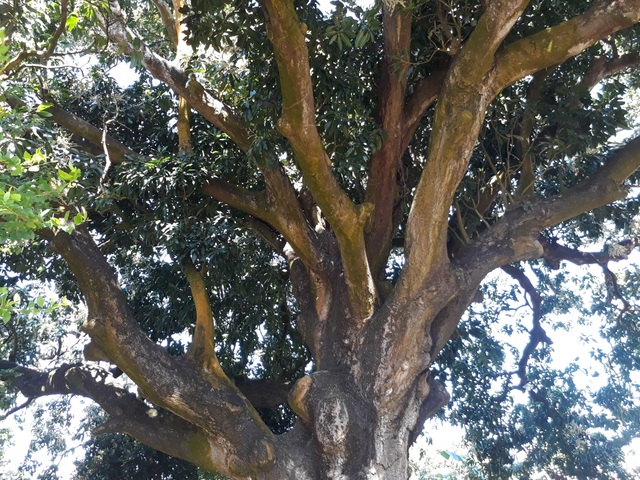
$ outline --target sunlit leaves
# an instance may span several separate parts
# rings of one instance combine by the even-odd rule
[[[13,316],[21,316],[34,317],[38,315],[47,315],[58,309],[67,307],[71,304],[64,298],[56,301],[52,301],[40,295],[36,296],[35,299],[23,298],[19,291],[11,290],[6,287],[0,287],[0,319],[5,323],[9,322]]]
[[[65,26],[67,30],[67,31],[72,32],[78,24],[79,18],[77,15],[71,15],[67,18]]]
[[[9,47],[6,42],[5,28],[0,28],[0,65],[2,65],[6,63],[9,59],[8,53],[9,51]]]
[[[63,207],[65,194],[80,177],[80,170],[70,165],[67,170],[58,168],[56,177],[50,177],[46,174],[51,171],[51,165],[40,150],[32,155],[25,151],[23,159],[13,156],[0,159],[0,236],[3,240],[2,252],[6,252],[24,246],[24,242],[33,239],[37,230],[45,228],[63,229],[69,232],[86,217],[80,212],[71,215],[72,211]]]

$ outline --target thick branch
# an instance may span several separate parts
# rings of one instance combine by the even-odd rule
[[[542,239],[541,241],[544,250],[543,257],[548,264],[554,269],[560,268],[560,261],[567,261],[579,265],[585,265],[594,264],[605,265],[611,261],[616,261],[628,258],[633,249],[640,245],[640,238],[633,238],[624,240],[616,244],[609,246],[602,252],[584,252],[552,242]]]
[[[413,93],[409,98],[405,109],[403,130],[403,151],[409,145],[422,118],[430,107],[434,104],[442,86],[448,70],[449,62],[439,67],[429,76],[420,80],[416,85]]]
[[[120,46],[127,55],[140,55],[142,64],[156,78],[165,83],[189,103],[188,104],[221,130],[228,134],[242,151],[248,151],[252,141],[251,134],[242,121],[231,109],[209,94],[195,78],[187,76],[184,71],[156,54],[141,41],[139,49],[134,48],[130,39],[136,35],[127,28],[123,14],[117,1],[111,0],[110,11],[101,13],[104,27],[109,38]],[[294,189],[281,169],[261,164],[260,167],[269,188],[266,199],[270,204],[272,214],[276,211],[275,204],[286,207],[270,218],[258,217],[270,224],[284,235],[309,268],[318,268],[319,256],[312,253],[314,247],[305,221],[297,202]],[[178,46],[184,43],[179,41]]]
[[[534,75],[530,85],[523,117],[515,133],[516,143],[516,153],[521,162],[519,183],[517,192],[518,196],[525,196],[533,194],[533,184],[535,180],[535,162],[531,142],[531,132],[533,128],[535,117],[533,107],[540,97],[542,87],[546,78],[554,67],[550,67],[539,71]],[[626,68],[640,65],[640,56],[636,51],[619,57],[617,56],[610,60],[603,57],[597,58],[588,70],[578,85],[579,89],[589,91],[605,78],[615,74]],[[574,104],[578,107],[583,106],[576,97]]]
[[[331,170],[330,162],[324,149],[316,126],[315,109],[308,54],[304,36],[306,26],[300,23],[291,0],[280,1],[266,0],[263,3],[267,21],[268,35],[273,45],[278,66],[283,99],[282,104],[282,115],[279,121],[279,130],[290,141],[302,172],[305,177],[305,182],[334,229],[350,229],[344,225],[356,219],[355,207],[339,186]]]
[[[177,48],[179,38],[175,23],[175,19],[172,11],[169,4],[164,0],[151,0],[156,7],[159,13],[168,35],[171,42]]]
[[[507,85],[526,75],[560,62],[582,50],[599,39],[636,22],[640,19],[640,0],[622,0],[613,2],[600,2],[585,14],[510,45],[496,56],[495,67],[490,73],[489,77],[496,88],[493,92],[487,92],[490,97]],[[606,163],[598,176],[572,190],[572,194],[550,199],[537,205],[545,212],[536,222],[539,228],[544,228],[626,196],[622,182],[638,168],[639,161],[638,146],[640,142],[636,139],[628,144],[620,154]],[[419,205],[426,210],[430,203],[420,202],[420,187],[412,211]],[[429,162],[422,178],[430,178],[425,174],[432,170]],[[417,257],[422,258],[427,256],[423,246]],[[442,172],[448,166],[434,162]],[[462,111],[456,118],[461,118],[466,112]],[[425,193],[435,189],[425,187]],[[437,198],[431,194],[424,198]],[[435,132],[438,125],[436,116]]]
[[[449,211],[457,187],[465,171],[479,132],[487,106],[494,98],[485,82],[492,67],[496,50],[526,6],[528,1],[495,1],[490,4],[450,68],[440,94],[435,116],[432,136],[426,165],[417,188],[407,225],[407,267],[403,273],[401,286],[409,291],[411,297],[421,291],[427,278],[434,272],[446,268],[447,260],[446,243]]]
[[[166,411],[160,411],[150,407],[131,393],[109,383],[109,373],[99,368],[76,365],[64,365],[48,372],[42,372],[20,366],[12,362],[0,361],[0,380],[16,387],[29,399],[52,395],[78,395],[95,400],[109,415],[109,419],[95,430],[96,434],[119,432],[127,433],[143,443],[166,453],[186,460],[208,470],[220,470],[221,466],[211,460],[217,456],[222,457],[226,454],[222,445],[218,444],[203,431],[184,420]],[[215,450],[211,451],[204,450],[205,445]]]
[[[253,217],[249,217],[243,222],[245,227],[250,231],[254,233],[256,237],[261,239],[271,246],[274,251],[285,256],[285,250],[286,244],[280,235],[271,227],[259,219]]]
[[[640,21],[640,0],[606,0],[595,2],[593,7],[583,14],[550,28],[546,29],[509,45],[497,55],[495,71],[496,87],[498,91],[520,79],[537,71],[555,64],[561,63],[567,59],[578,54],[599,40]]]
[[[315,108],[307,48],[304,36],[306,26],[299,21],[292,0],[264,0],[262,4],[266,16],[268,35],[273,46],[278,67],[283,100],[281,117],[278,123],[278,129],[289,141],[305,182],[336,235],[340,249],[346,281],[355,318],[362,321],[370,317],[376,297],[375,289],[369,269],[364,242],[364,225],[370,213],[370,207],[354,205],[339,185],[331,170],[331,165],[316,127]]]
[[[187,44],[187,40],[185,34],[185,28],[182,22],[182,13],[179,12],[183,5],[183,0],[174,0],[173,3],[175,15],[172,24],[167,25],[170,31],[174,31],[174,44],[176,51],[175,61],[182,68],[186,67],[193,53],[191,47]],[[178,148],[180,153],[190,153],[193,149],[191,140],[190,119],[190,105],[185,97],[179,95],[178,106],[177,128],[178,134]],[[165,14],[168,7],[165,3],[165,7],[161,7]]]
[[[187,355],[197,366],[222,378],[226,378],[216,356],[214,340],[215,334],[214,319],[208,295],[206,291],[206,287],[202,273],[189,261],[183,265],[184,272],[189,284],[196,309],[196,325],[193,335],[193,339],[188,351]]]
[[[486,274],[495,269],[520,260],[538,258],[546,256],[539,235],[544,230],[576,216],[625,198],[629,194],[624,182],[640,168],[640,136],[629,142],[609,159],[601,168],[585,181],[559,195],[531,202],[525,207],[519,207],[508,212],[488,230],[479,236],[467,247],[462,250],[455,264],[464,271],[471,287],[479,285]],[[553,252],[558,252],[560,248],[550,249],[548,254],[553,262]]]
[[[518,261],[547,257],[552,265],[559,262],[558,257],[565,255],[566,259],[578,263],[589,263],[593,260],[604,259],[596,254],[571,254],[563,247],[546,244],[539,235],[543,230],[568,219],[625,197],[627,192],[623,184],[626,178],[633,174],[640,166],[640,137],[630,142],[589,179],[557,196],[536,201],[509,211],[489,229],[479,235],[467,246],[463,247],[453,262],[456,270],[464,272],[464,280],[461,284],[458,295],[439,312],[431,328],[433,344],[431,348],[432,359],[440,351],[453,332],[462,315],[474,298],[481,281],[490,271]],[[628,254],[633,243],[625,242],[624,246],[612,250]]]
[[[415,428],[410,432],[409,439],[409,444],[412,445],[422,433],[426,420],[432,417],[443,407],[450,401],[451,397],[449,393],[441,383],[429,377],[428,383],[429,387],[429,393],[421,405],[417,421],[416,420]]]
[[[176,34],[176,62],[184,67],[188,58],[190,58],[193,53],[193,49],[188,42],[186,25],[184,24],[183,19],[184,15],[181,11],[185,4],[185,0],[173,0],[174,20],[174,27]]]
[[[491,3],[449,70],[444,84],[440,92],[426,165],[419,182],[409,216],[406,240],[406,266],[393,293],[371,323],[367,334],[375,338],[379,332],[393,332],[391,341],[384,339],[376,359],[364,370],[377,373],[371,387],[380,409],[387,409],[391,416],[401,414],[405,397],[417,385],[408,379],[418,379],[432,361],[425,352],[431,350],[432,342],[429,333],[429,325],[443,308],[463,289],[461,276],[450,269],[446,248],[449,212],[457,186],[465,171],[479,132],[487,105],[493,99],[484,83],[493,63],[494,53],[527,4],[526,1],[497,1]],[[364,342],[377,342],[372,338]]]
[[[431,325],[430,331],[430,335],[432,342],[429,353],[431,363],[435,360],[442,349],[454,333],[461,318],[471,304],[479,295],[479,287],[480,283],[484,277],[480,278],[480,275],[474,276],[460,291],[457,296],[444,307],[437,315]]]
[[[179,96],[177,127],[179,144],[178,147],[180,152],[188,153],[192,151],[192,147],[190,125],[190,107],[185,97]]]
[[[605,278],[605,285],[607,289],[607,301],[610,302],[615,298],[621,301],[623,306],[621,310],[620,315],[629,310],[630,308],[630,304],[629,302],[622,293],[616,275],[610,270],[606,264],[602,264],[601,267],[603,271]]]
[[[590,91],[601,81],[605,78],[615,74],[627,68],[640,66],[640,53],[636,52],[631,52],[609,60],[603,57],[597,58],[586,73],[579,85],[584,89]]]
[[[541,212],[543,216],[545,227],[554,225],[580,214],[625,198],[629,192],[623,183],[640,167],[640,136],[630,141],[611,158],[594,174],[584,182],[569,190],[564,194],[540,202]]]
[[[57,27],[50,41],[49,45],[45,54],[44,58],[50,57],[54,52],[60,38],[66,29],[66,24],[68,17],[68,0],[60,0],[60,19]]]
[[[628,192],[623,182],[640,167],[640,136],[630,142],[613,156],[597,171],[589,179],[559,195],[535,201],[509,211],[488,230],[481,234],[466,248],[462,251],[456,262],[457,266],[465,271],[469,277],[478,282],[490,271],[516,261],[544,257],[545,252],[539,236],[543,230],[581,214],[625,198]],[[554,252],[563,251],[560,247],[546,247],[551,259]]]
[[[216,178],[211,178],[204,184],[201,189],[203,193],[229,205],[229,206],[248,213],[258,218],[265,219],[269,216],[268,208],[264,197],[264,193],[251,191],[237,186]]]
[[[165,83],[188,102],[188,104],[221,130],[228,134],[242,151],[248,151],[252,142],[252,135],[239,117],[227,106],[207,92],[195,78],[187,76],[184,71],[156,54],[141,41],[139,50],[134,47],[131,40],[136,35],[128,29],[118,2],[113,0],[109,3],[110,11],[98,11],[109,39],[118,44],[127,55],[140,55],[142,64],[154,77]],[[269,188],[265,198],[272,214],[271,218],[258,217],[280,231],[309,268],[317,270],[321,257],[315,254],[315,248],[307,225],[296,198],[295,191],[281,168],[266,165],[263,161],[259,165]]]
[[[50,121],[54,122],[67,129],[75,135],[84,139],[100,149],[92,150],[97,154],[102,153],[103,130],[98,128],[77,116],[55,105],[52,105],[45,110],[52,116],[46,118]],[[136,153],[128,147],[117,140],[107,135],[106,138],[106,144],[112,164],[118,164],[123,162],[127,156],[136,157]],[[8,94],[5,98],[6,102],[13,108],[28,108],[27,104],[21,100]]]
[[[373,210],[368,222],[366,235],[368,256],[374,277],[378,277],[385,266],[395,228],[394,211],[399,199],[397,178],[403,151],[404,125],[404,110],[410,47],[412,14],[407,10],[397,9],[394,13],[390,13],[387,7],[383,5],[384,48],[382,66],[382,75],[378,89],[379,107],[379,123],[385,135],[385,139],[381,149],[372,156],[366,196],[366,202],[373,204]]]

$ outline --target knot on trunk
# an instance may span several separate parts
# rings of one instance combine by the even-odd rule
[[[362,430],[367,424],[365,416],[366,408],[358,395],[354,392],[349,392],[345,387],[344,378],[332,372],[320,371],[304,377],[297,382],[291,391],[288,399],[290,406],[304,424],[314,432],[315,439],[324,453],[333,457],[345,457],[354,453],[348,451],[349,439],[358,438]]]
[[[357,465],[362,465],[370,451],[370,445],[363,443],[363,439],[370,438],[375,424],[371,402],[364,398],[352,387],[353,381],[348,376],[331,371],[318,371],[301,379],[296,383],[289,396],[290,406],[299,417],[304,425],[313,433],[314,441],[322,457],[322,463],[325,469],[324,476],[328,478],[341,478],[345,475],[350,478],[357,470]]]

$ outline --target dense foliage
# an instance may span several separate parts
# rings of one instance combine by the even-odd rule
[[[31,390],[19,378],[35,378],[36,371],[67,372],[89,360],[109,361],[86,369],[132,393],[150,418],[177,418],[207,429],[139,378],[151,376],[86,325],[104,316],[95,306],[118,296],[99,283],[99,261],[86,260],[63,239],[93,239],[111,266],[136,326],[173,358],[194,360],[247,397],[266,426],[276,435],[310,427],[315,420],[291,386],[324,371],[353,376],[380,365],[368,357],[341,357],[340,343],[375,344],[384,327],[359,328],[389,313],[409,331],[415,305],[415,360],[415,377],[446,386],[452,401],[437,415],[465,429],[470,454],[468,478],[529,478],[542,472],[549,478],[629,479],[622,449],[640,436],[640,263],[632,252],[640,243],[640,184],[637,131],[640,46],[638,21],[625,12],[598,30],[607,2],[430,0],[319,3],[313,0],[287,2],[29,0],[0,2],[0,317],[0,406],[9,412],[35,409],[31,400],[42,395],[72,393],[95,399],[109,414],[88,413],[81,432],[97,427],[98,438],[75,437],[87,450],[74,478],[99,479],[126,472],[126,478],[207,478],[210,463],[172,459],[117,432],[126,432],[144,441],[143,427],[109,423],[119,412],[87,386]],[[38,431],[32,447],[64,455],[65,404],[50,405],[49,429]],[[204,292],[215,320],[213,360],[198,357],[199,293]],[[586,24],[579,53],[555,52],[569,35],[558,29],[576,17]],[[419,415],[421,396],[414,421],[399,428],[412,441],[446,400]],[[475,46],[480,26],[490,32],[492,68],[483,69],[483,48]],[[56,469],[25,462],[25,474],[57,479]],[[346,389],[373,398],[376,387],[357,381]],[[301,32],[302,54],[288,23],[290,14]],[[534,36],[546,52],[517,47]],[[398,354],[383,341],[371,357]],[[332,287],[331,308],[320,305],[326,284]],[[446,290],[449,270],[460,286],[453,294]],[[337,452],[324,445],[318,465]],[[216,458],[228,476],[239,468]],[[635,1],[616,1],[615,8],[632,10]],[[414,376],[401,381],[389,375],[413,393]],[[182,100],[194,108],[185,120]],[[490,87],[476,85],[486,73]],[[183,427],[170,425],[168,437]]]

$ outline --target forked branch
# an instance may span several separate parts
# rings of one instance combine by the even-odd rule
[[[50,246],[65,259],[76,279],[87,302],[88,319],[81,327],[102,350],[110,361],[119,367],[140,389],[141,394],[152,403],[172,412],[193,425],[196,430],[204,432],[206,441],[191,445],[200,455],[209,452],[207,461],[215,463],[219,471],[247,473],[273,463],[275,454],[271,434],[248,401],[226,377],[193,368],[193,363],[182,358],[169,355],[165,350],[151,341],[142,331],[133,317],[115,274],[93,240],[87,232],[77,229],[71,234],[41,230],[40,235],[49,241]],[[224,447],[230,444],[237,446],[233,452]],[[222,455],[216,459],[211,452]]]
[[[527,374],[527,366],[531,356],[540,343],[552,344],[552,342],[541,324],[542,314],[542,297],[525,273],[513,265],[507,265],[501,268],[520,284],[521,288],[525,291],[529,298],[532,312],[532,327],[529,333],[529,341],[523,350],[518,365],[517,374],[520,380],[518,388],[522,388],[528,383]]]
[[[282,114],[278,124],[279,131],[290,143],[305,183],[335,233],[340,250],[348,290],[355,319],[362,322],[372,314],[376,299],[375,288],[370,272],[364,241],[364,227],[371,210],[370,206],[355,205],[341,188],[331,170],[331,164],[320,137],[316,124],[314,99],[305,33],[306,26],[299,21],[292,0],[262,0],[266,19],[268,36],[273,46],[278,68],[282,93]]]
[[[605,78],[616,74],[625,69],[640,66],[640,52],[631,52],[611,59],[603,57],[597,58],[588,70],[580,83],[580,87],[588,91],[592,90],[597,84]]]
[[[616,255],[624,256],[637,246],[638,240],[628,240],[604,254],[579,252],[544,240],[540,235],[545,229],[573,217],[624,198],[628,192],[623,182],[640,167],[640,137],[630,142],[611,158],[585,182],[551,198],[535,200],[525,206],[521,206],[509,211],[488,229],[480,234],[459,251],[453,262],[456,269],[465,273],[465,281],[457,296],[438,314],[431,327],[432,347],[432,359],[439,352],[454,331],[459,320],[472,301],[483,278],[493,270],[518,261],[545,258],[552,267],[559,266],[560,260],[567,260],[577,264],[600,263]]]
[[[407,264],[401,285],[409,290],[412,296],[422,289],[425,281],[436,271],[440,271],[448,265],[446,248],[449,211],[458,185],[463,176],[480,130],[486,109],[493,97],[486,82],[491,73],[496,51],[526,6],[528,1],[496,1],[490,3],[477,25],[448,70],[447,77],[439,94],[427,161],[415,194],[407,225]],[[430,235],[423,235],[426,230]]]
[[[407,100],[404,116],[403,135],[403,151],[409,145],[422,118],[430,107],[434,104],[443,85],[449,66],[448,61],[438,67],[430,76],[423,78],[415,85],[413,93]]]
[[[193,76],[188,76],[183,69],[159,56],[140,40],[136,48],[131,40],[137,36],[127,26],[125,18],[117,0],[110,0],[108,10],[97,10],[108,38],[119,46],[127,55],[140,57],[142,65],[156,78],[166,84],[205,118],[229,136],[244,153],[250,149],[254,137],[240,117],[203,87]],[[311,268],[318,268],[319,256],[311,253],[314,249],[310,235],[306,228],[306,223],[298,205],[294,189],[280,168],[271,166],[259,160],[258,164],[265,178],[268,188],[265,199],[275,199],[277,204],[286,207],[287,212],[276,215],[275,204],[270,212],[275,213],[268,219],[263,216],[257,217],[267,222],[282,233],[307,265]],[[178,37],[178,50],[184,47],[184,43]],[[221,182],[217,180],[211,180],[219,186]]]
[[[17,55],[0,68],[0,75],[4,75],[8,76],[20,69],[24,61],[30,58],[35,58],[41,61],[45,61],[55,54],[55,50],[58,44],[59,40],[66,28],[66,24],[68,16],[68,0],[61,0],[60,5],[60,19],[57,27],[49,41],[49,44],[46,50],[23,50]]]
[[[584,252],[573,248],[567,247],[545,239],[540,239],[544,249],[543,257],[550,267],[554,269],[560,268],[560,261],[567,261],[577,265],[587,265],[592,264],[605,265],[611,261],[616,261],[626,259],[637,246],[640,245],[640,238],[630,238],[608,246],[602,252]]]
[[[103,408],[109,415],[108,419],[94,430],[94,434],[115,433],[127,433],[143,443],[153,448],[183,459],[209,470],[221,470],[221,466],[211,461],[212,457],[225,455],[221,447],[214,444],[205,432],[177,416],[165,410],[157,410],[126,390],[112,385],[109,372],[96,367],[66,364],[49,371],[40,371],[24,367],[12,362],[0,360],[0,380],[15,387],[31,401],[41,397],[53,395],[78,395],[93,400]],[[193,448],[198,445],[211,445],[214,449],[213,454],[204,454],[203,448]]]
[[[491,271],[513,262],[527,259],[546,258],[554,265],[563,257],[570,261],[586,263],[597,260],[599,254],[582,254],[545,241],[539,236],[544,230],[576,216],[625,198],[628,192],[625,182],[640,166],[640,136],[631,141],[606,161],[604,165],[589,178],[580,184],[552,197],[536,200],[509,211],[486,231],[474,239],[472,243],[463,249],[454,263],[466,272],[468,278],[472,278],[479,283],[482,278]],[[624,246],[624,251],[635,245],[634,241]]]

